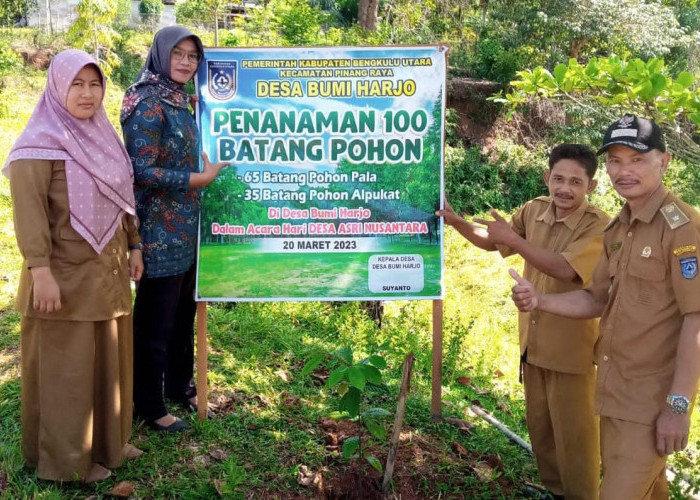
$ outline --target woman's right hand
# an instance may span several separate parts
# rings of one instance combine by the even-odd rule
[[[196,188],[204,187],[211,183],[219,174],[222,169],[230,165],[231,164],[227,162],[211,163],[206,152],[202,152],[203,170],[201,173],[194,173],[190,175],[189,187]]]
[[[43,313],[50,313],[60,311],[61,307],[60,293],[60,289],[48,266],[36,267],[31,268],[31,272],[34,284],[33,291],[33,306],[36,311]]]

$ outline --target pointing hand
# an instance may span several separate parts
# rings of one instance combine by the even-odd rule
[[[495,209],[491,209],[490,213],[494,220],[492,221],[480,218],[474,218],[473,222],[486,226],[489,239],[492,243],[513,246],[515,240],[519,237],[513,230],[508,223]]]
[[[435,214],[440,217],[444,217],[445,224],[452,226],[456,223],[462,219],[454,210],[445,198],[445,209],[436,211]]]

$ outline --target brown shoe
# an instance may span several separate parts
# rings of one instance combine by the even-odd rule
[[[133,445],[129,443],[124,445],[122,452],[122,456],[126,459],[135,459],[141,456],[144,452]]]
[[[110,470],[98,464],[93,463],[90,471],[88,475],[84,480],[85,483],[93,483],[105,480],[109,478],[112,474]]]

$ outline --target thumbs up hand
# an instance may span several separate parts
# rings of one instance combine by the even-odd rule
[[[498,244],[507,245],[512,247],[520,237],[513,230],[508,223],[494,208],[490,212],[494,220],[492,221],[480,218],[474,218],[473,222],[486,226],[489,240],[494,244]]]
[[[522,312],[528,312],[537,309],[539,302],[539,296],[534,287],[530,282],[519,275],[512,267],[509,271],[510,276],[518,283],[512,287],[512,298],[517,308]]]

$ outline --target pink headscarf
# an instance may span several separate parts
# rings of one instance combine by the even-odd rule
[[[105,78],[93,57],[82,51],[72,49],[61,52],[54,57],[49,68],[47,85],[25,129],[12,148],[3,168],[3,173],[9,177],[8,166],[11,162],[21,159],[65,160],[71,226],[99,253],[111,239],[121,221],[123,212],[134,214],[133,169],[128,155],[116,132],[109,122],[102,104],[91,118],[83,120],[73,117],[65,107],[69,90],[74,79],[86,65],[93,64],[99,69],[103,84],[103,93],[106,88]]]

